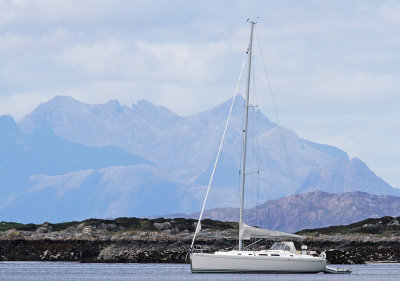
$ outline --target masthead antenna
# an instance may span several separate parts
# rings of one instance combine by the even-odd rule
[[[255,17],[254,19],[248,19],[245,21],[255,24],[258,22],[259,17]]]

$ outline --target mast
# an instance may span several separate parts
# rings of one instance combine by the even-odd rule
[[[253,33],[253,29],[255,22],[250,21],[250,40],[248,48],[248,69],[246,87],[246,91],[245,114],[245,119],[243,133],[243,151],[242,156],[241,179],[241,190],[240,209],[239,232],[239,245],[238,250],[241,251],[243,246],[242,237],[240,229],[243,224],[243,219],[244,197],[245,176],[246,160],[247,138],[248,117],[249,101],[250,79],[251,69],[252,49]]]

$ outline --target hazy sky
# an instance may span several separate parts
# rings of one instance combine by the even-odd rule
[[[122,1],[114,0],[56,1],[0,0],[0,114],[9,114],[19,120],[41,103],[56,95],[69,95],[87,103],[102,103],[114,98],[127,105],[143,98],[165,106],[184,116],[209,109],[232,96],[248,39],[247,17],[260,16],[257,31],[266,60],[272,86],[277,99],[278,108],[283,126],[293,129],[303,138],[340,147],[352,157],[359,157],[374,171],[392,185],[400,188],[400,1],[152,1]],[[270,119],[275,120],[262,74],[256,81],[261,109]],[[263,74],[261,62],[255,62],[255,72]]]

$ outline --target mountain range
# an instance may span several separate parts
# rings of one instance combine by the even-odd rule
[[[78,220],[93,217],[142,216],[182,212],[191,213],[200,209],[230,105],[231,99],[208,111],[188,116],[180,116],[166,108],[147,101],[141,101],[131,106],[120,105],[118,101],[113,100],[104,104],[86,104],[67,96],[58,96],[39,106],[17,123],[10,115],[0,117],[0,220],[12,220],[27,222]],[[279,126],[271,121],[256,107],[251,107],[248,149],[249,160],[247,168],[249,172],[246,207],[250,208],[265,201],[316,190],[337,193],[361,191],[379,195],[400,195],[399,189],[393,188],[374,173],[358,158],[350,159],[345,152],[332,146],[316,143],[298,137],[294,131]],[[237,206],[244,100],[239,96],[234,106],[232,117],[216,173],[207,208]]]
[[[356,191],[337,194],[318,191],[290,196],[273,200],[269,200],[264,203],[249,209],[244,209],[244,220],[247,224],[271,229],[284,231],[293,233],[299,230],[326,227],[336,225],[344,225],[359,221],[366,218],[378,218],[392,214],[396,216],[400,214],[400,197],[388,195],[374,195],[364,192]],[[239,208],[216,208],[204,211],[203,217],[215,220],[228,221],[239,221]],[[190,214],[178,214],[166,215],[165,217],[199,218],[199,212]]]

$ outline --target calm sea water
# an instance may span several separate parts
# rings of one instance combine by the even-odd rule
[[[228,281],[241,280],[268,280],[293,281],[304,280],[308,281],[317,280],[353,280],[362,281],[374,280],[400,281],[400,264],[378,264],[356,265],[349,266],[353,271],[352,275],[312,274],[289,274],[285,275],[271,274],[192,274],[188,265],[166,264],[88,264],[57,262],[0,262],[0,281],[16,280],[21,281],[51,281],[55,280],[59,281],[82,280],[88,281],[95,280],[105,280],[109,281],[118,280],[149,280],[154,281],[163,280],[176,280],[189,281],[193,280],[212,281],[224,280]]]

